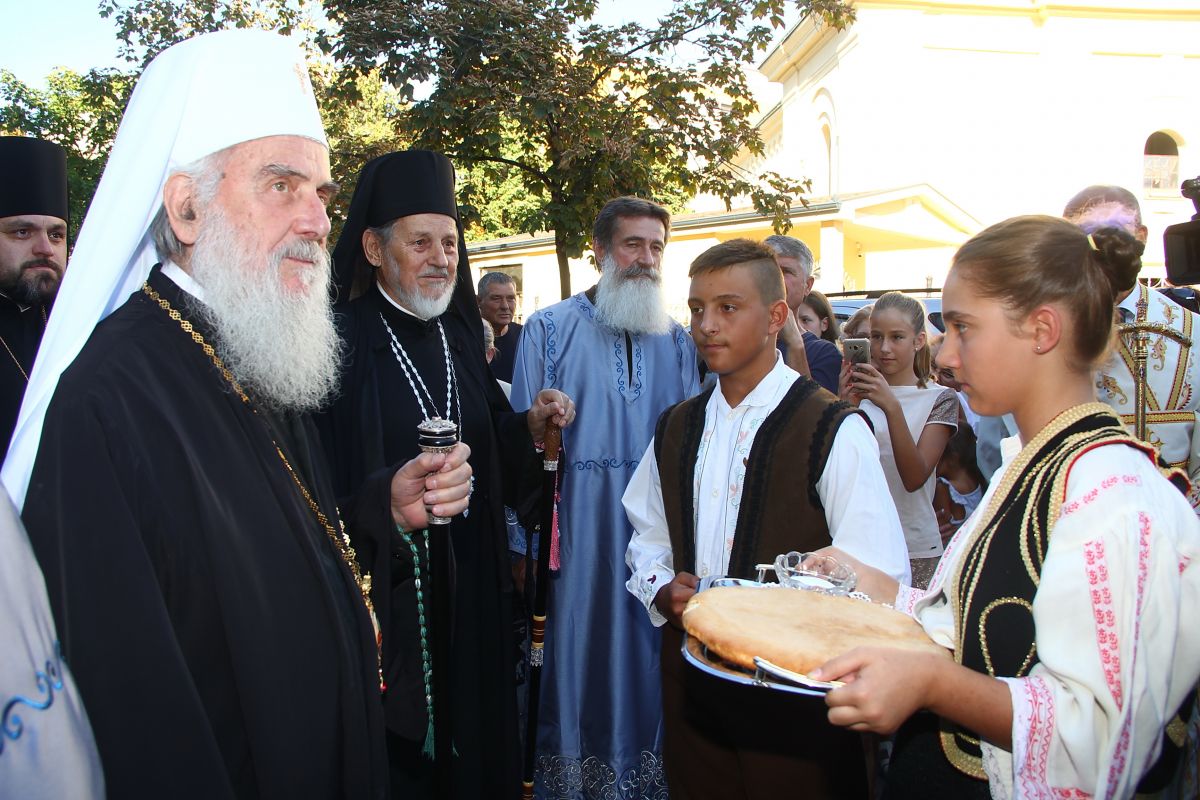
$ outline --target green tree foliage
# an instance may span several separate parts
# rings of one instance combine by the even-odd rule
[[[132,65],[130,70],[94,70],[83,75],[61,69],[48,77],[46,90],[32,89],[9,72],[0,70],[0,132],[31,136],[55,142],[67,148],[71,203],[70,237],[73,242],[97,186],[131,92],[144,66],[165,48],[198,34],[222,29],[251,27],[301,35],[310,54],[310,73],[330,143],[332,173],[343,188],[330,210],[336,236],[340,231],[359,170],[370,158],[408,146],[398,122],[405,107],[398,92],[385,84],[375,71],[357,75],[340,69],[315,46],[317,0],[141,0],[127,5],[101,0],[101,16],[114,19],[120,56]]]
[[[311,36],[315,31],[314,10],[319,9],[319,0],[135,0],[131,3],[122,3],[117,0],[99,0],[100,17],[113,19],[117,27],[120,57],[139,66],[138,72],[161,51],[174,44],[199,34],[234,28],[256,28],[276,31],[284,35],[303,33]]]
[[[69,240],[73,243],[106,163],[109,150],[133,84],[131,76],[118,70],[93,70],[83,75],[67,70],[57,70],[48,77],[45,90],[30,88],[10,72],[0,69],[0,131],[10,135],[23,135],[54,142],[66,148],[69,191]]]
[[[325,13],[338,25],[336,33],[317,35],[322,45],[354,69],[376,70],[413,102],[404,117],[414,145],[444,152],[464,168],[468,196],[477,209],[489,183],[499,178],[510,205],[498,211],[481,212],[481,221],[518,231],[554,230],[563,297],[570,293],[568,258],[582,253],[594,213],[611,197],[627,193],[657,199],[707,193],[722,198],[728,208],[736,198],[748,197],[758,211],[771,216],[778,230],[789,228],[788,213],[807,183],[775,174],[751,175],[735,166],[740,153],[761,154],[763,145],[754,126],[756,109],[743,66],[760,55],[791,5],[841,28],[853,20],[853,8],[840,0],[678,0],[654,26],[629,23],[615,27],[593,24],[594,0],[324,0]]]
[[[404,106],[398,93],[383,83],[375,70],[354,74],[341,70],[315,46],[321,19],[321,0],[135,0],[129,4],[113,0],[100,0],[100,15],[115,20],[121,56],[142,68],[162,50],[198,34],[234,28],[257,28],[299,37],[308,53],[311,77],[331,148],[331,173],[343,188],[329,210],[334,227],[330,239],[335,240],[341,229],[358,173],[364,164],[372,158],[407,146],[398,121]]]

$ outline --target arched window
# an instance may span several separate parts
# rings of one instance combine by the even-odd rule
[[[1179,190],[1179,157],[1178,144],[1174,137],[1164,131],[1156,131],[1147,138],[1144,150],[1144,188],[1147,194],[1166,195],[1176,195]]]

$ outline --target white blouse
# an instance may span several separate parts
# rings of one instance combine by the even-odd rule
[[[1160,751],[1160,733],[1200,674],[1200,640],[1193,615],[1200,606],[1200,573],[1195,562],[1200,550],[1200,526],[1185,497],[1162,477],[1144,454],[1123,445],[1107,445],[1083,453],[1070,469],[1060,514],[1052,531],[1033,607],[1038,662],[1025,678],[1001,678],[1010,688],[1013,710],[1011,752],[983,743],[983,761],[993,797],[1129,797]],[[902,586],[895,605],[913,614],[935,641],[953,650],[955,619],[943,586],[953,583],[961,559],[1007,470],[1022,469],[1029,454],[1024,450],[1001,467],[978,509],[951,539],[927,593]]]

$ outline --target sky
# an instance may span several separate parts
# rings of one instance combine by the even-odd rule
[[[118,56],[114,22],[100,18],[97,0],[43,0],[39,2],[21,4],[19,14],[14,10],[20,0],[0,0],[4,22],[0,29],[0,67],[9,70],[25,83],[40,86],[54,67],[63,66],[81,73],[95,67],[110,67],[123,66]]]
[[[20,5],[20,13],[13,11],[20,0],[0,0],[0,15],[5,21],[0,27],[0,67],[11,71],[22,81],[35,87],[44,87],[45,77],[56,67],[62,66],[81,73],[95,67],[126,67],[119,58],[114,21],[100,18],[98,10],[99,0],[45,0]],[[647,22],[670,6],[669,0],[603,0],[596,21],[610,24],[628,21]]]

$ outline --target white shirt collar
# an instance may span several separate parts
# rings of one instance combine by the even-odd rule
[[[161,271],[163,275],[173,281],[179,288],[202,302],[205,300],[203,287],[188,273],[175,263],[168,260],[163,263]]]
[[[381,283],[377,279],[376,286],[379,292],[388,303],[403,313],[418,319],[423,319],[411,311],[395,301],[385,289]]]
[[[775,365],[743,399],[737,407],[762,407],[776,402],[781,385],[789,386],[798,377],[797,373],[785,364],[779,351],[775,349]],[[728,408],[728,404],[721,390],[719,377],[714,393],[715,397],[721,405]]]

